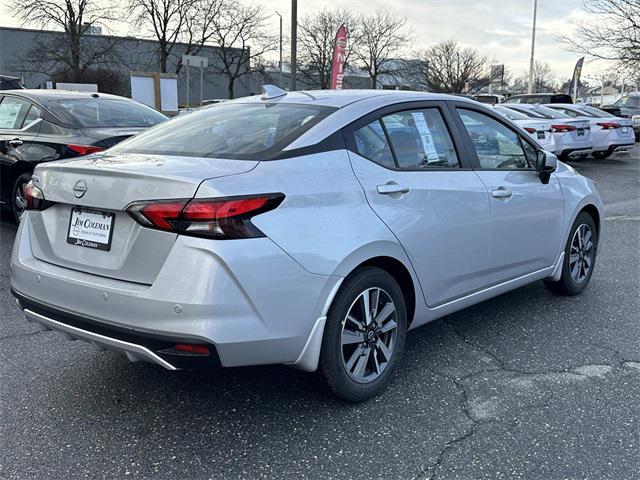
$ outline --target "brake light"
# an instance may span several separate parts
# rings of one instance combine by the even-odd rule
[[[531,134],[536,133],[537,130],[535,128],[529,127],[525,127],[524,129],[529,133]]]
[[[26,185],[23,186],[23,191],[22,191],[25,201],[24,210],[43,210],[47,208],[53,204],[53,202],[48,201],[45,199],[44,194],[41,189],[34,185],[33,181],[29,181]]]
[[[180,234],[221,240],[264,237],[264,234],[250,222],[254,216],[277,208],[284,199],[284,195],[280,193],[226,198],[134,202],[125,209],[133,219],[145,227],[174,232]]]
[[[103,147],[93,146],[88,146],[80,145],[70,144],[66,146],[70,150],[76,153],[80,156],[87,155],[105,150]]]
[[[209,355],[210,353],[209,349],[206,345],[192,344],[176,344],[174,348],[175,350],[188,353],[200,355]]]
[[[557,124],[555,125],[551,125],[551,128],[553,132],[560,133],[575,131],[577,130],[577,127],[572,125],[561,124]]]
[[[621,128],[621,125],[617,123],[613,122],[602,122],[596,124],[601,127],[603,130],[607,130]]]

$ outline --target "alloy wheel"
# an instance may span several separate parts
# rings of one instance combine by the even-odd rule
[[[581,224],[576,230],[571,242],[569,258],[569,268],[571,276],[576,284],[580,284],[584,282],[588,275],[592,267],[593,261],[593,234],[591,228],[586,224]]]
[[[388,365],[393,355],[396,343],[398,325],[396,319],[396,306],[388,293],[380,288],[369,288],[361,293],[352,304],[342,322],[341,342],[342,358],[343,365],[349,376],[358,383],[369,383],[379,377]]]

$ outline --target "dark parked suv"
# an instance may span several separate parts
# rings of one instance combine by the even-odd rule
[[[23,188],[29,180],[37,163],[84,155],[106,149],[144,129],[166,120],[165,116],[144,105],[126,98],[112,95],[54,90],[0,90],[0,202],[9,209],[17,222],[24,208]]]
[[[640,94],[630,94],[623,96],[611,105],[601,107],[601,109],[619,117],[632,119],[634,132],[636,137],[636,141],[640,140]]]
[[[573,103],[572,97],[568,94],[552,93],[539,93],[535,94],[523,94],[513,95],[504,101],[504,103],[513,103],[536,104],[563,103]]]

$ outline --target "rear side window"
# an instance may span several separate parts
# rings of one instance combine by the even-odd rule
[[[22,127],[23,128],[28,126],[40,118],[41,114],[42,113],[40,109],[34,105],[31,105],[25,118],[23,122]]]
[[[389,140],[399,168],[412,170],[447,167],[459,167],[459,161],[452,141],[440,112],[434,108],[419,110],[399,112],[383,117],[382,121],[388,134]]]
[[[31,105],[28,101],[8,96],[3,98],[2,102],[0,104],[0,129],[18,129],[22,128],[23,121]]]
[[[355,131],[354,135],[357,152],[362,156],[386,167],[391,168],[395,168],[395,162],[385,132],[379,119]]]
[[[397,112],[383,117],[355,131],[354,135],[357,150],[359,154],[384,166],[406,170],[427,170],[431,168],[459,168],[460,166],[454,146],[443,118],[437,108],[429,108],[417,110]]]
[[[457,109],[460,117],[470,137],[482,169],[524,169],[530,167],[527,155],[523,147],[523,143],[519,135],[491,117],[475,111],[463,109]]]
[[[150,127],[167,120],[165,116],[151,108],[133,101],[97,97],[99,98],[75,98],[49,101],[48,105],[52,112],[66,123],[83,127]]]
[[[258,103],[220,103],[175,118],[122,142],[110,150],[114,152],[124,152],[213,158],[267,160],[275,157],[288,145],[318,122],[336,110],[332,107],[313,105],[278,103],[274,104]]]

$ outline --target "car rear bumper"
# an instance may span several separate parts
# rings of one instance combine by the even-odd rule
[[[34,257],[31,250],[28,222],[21,222],[13,252],[11,286],[29,319],[91,343],[124,351],[130,359],[152,361],[168,368],[159,358],[176,368],[186,368],[173,357],[157,353],[180,343],[208,345],[215,365],[234,366],[279,363],[295,363],[299,358],[318,319],[326,313],[327,303],[341,277],[310,274],[267,238],[233,241],[213,241],[188,237],[179,237],[152,285],[144,285],[101,277],[50,264]]]

